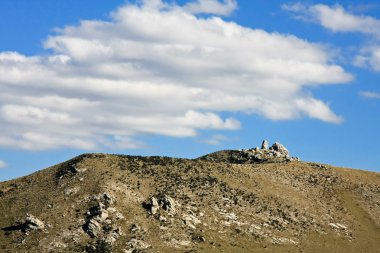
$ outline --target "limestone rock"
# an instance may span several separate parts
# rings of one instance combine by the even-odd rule
[[[174,214],[176,211],[176,204],[174,200],[174,199],[167,195],[165,195],[161,198],[160,199],[160,203],[163,209],[168,212],[172,214]]]
[[[264,140],[262,143],[261,149],[257,148],[236,150],[230,150],[220,151],[204,156],[199,159],[206,160],[216,162],[225,162],[239,164],[247,164],[269,162],[283,162],[300,161],[299,157],[291,157],[288,150],[281,144],[277,142],[268,148],[268,141]]]
[[[279,152],[282,155],[289,155],[289,151],[281,144],[277,142],[275,142],[272,146],[271,148],[275,151]]]
[[[99,202],[97,206],[90,209],[88,213],[91,216],[96,216],[100,219],[98,220],[104,221],[109,215],[108,211],[103,203]]]
[[[86,224],[84,228],[85,232],[91,236],[92,237],[96,237],[101,233],[102,229],[102,227],[100,223],[94,219],[90,219]]]
[[[269,142],[267,140],[263,140],[262,144],[261,149],[267,150],[269,146]]]
[[[147,201],[143,203],[143,204],[148,211],[150,211],[151,214],[155,215],[158,211],[161,208],[170,214],[175,214],[176,212],[176,203],[174,200],[174,199],[167,195],[163,195],[156,198],[157,197],[152,197]]]
[[[157,199],[154,197],[152,197],[150,201],[151,206],[150,209],[150,210],[153,215],[156,214],[159,209],[159,205]]]
[[[27,214],[25,225],[26,226],[26,230],[40,230],[44,229],[45,226],[43,222],[34,216],[29,214]]]

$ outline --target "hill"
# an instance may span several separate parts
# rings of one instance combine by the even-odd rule
[[[149,157],[102,154],[85,154],[68,161],[25,177],[0,183],[0,252],[137,252],[277,252],[380,252],[380,173],[333,167],[317,163],[307,163],[291,157],[282,148],[269,148],[218,152],[196,159],[182,159],[166,157]]]

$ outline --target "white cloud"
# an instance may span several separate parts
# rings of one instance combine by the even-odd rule
[[[77,26],[69,26],[58,30],[58,34],[50,36],[44,43],[45,48],[53,53],[28,57],[15,52],[0,52],[0,146],[35,150],[41,149],[64,148],[93,149],[98,147],[119,148],[132,148],[144,146],[137,137],[146,134],[163,135],[177,137],[195,136],[201,129],[234,130],[241,126],[235,118],[221,118],[220,112],[256,113],[272,120],[289,120],[305,116],[337,124],[342,120],[323,102],[312,97],[308,87],[350,82],[352,77],[339,66],[332,63],[326,48],[289,35],[285,35],[244,27],[232,22],[227,22],[218,17],[197,17],[185,7],[165,4],[158,0],[150,0],[141,5],[125,5],[113,13],[111,21],[84,20]]]
[[[356,57],[354,63],[358,66],[363,67],[367,67],[371,68],[375,71],[380,72],[380,45],[374,45],[372,46],[367,46],[362,48],[359,53]]]
[[[219,0],[196,0],[196,2],[191,2],[187,4],[183,7],[184,10],[189,12],[190,13],[206,13],[220,15],[227,16],[237,9],[238,6],[236,0],[225,0],[222,2],[217,1]]]
[[[346,10],[341,5],[330,6],[319,4],[310,6],[300,3],[291,4],[283,5],[282,9],[295,13],[297,18],[318,23],[325,28],[334,32],[348,33],[351,32],[361,33],[376,39],[369,45],[364,46],[358,51],[360,51],[354,58],[353,64],[360,67],[371,68],[376,71],[380,71],[380,45],[377,43],[380,38],[380,20],[370,16],[360,15],[356,15]]]
[[[361,91],[363,92],[358,93],[362,96],[367,98],[380,99],[380,93],[369,91]]]
[[[296,17],[304,19],[313,21],[334,32],[357,32],[366,34],[374,36],[380,38],[380,20],[369,16],[361,15],[356,15],[346,10],[340,5],[329,6],[322,4],[312,5],[310,6],[299,3],[293,4],[287,4],[282,6],[284,10],[290,11],[296,13]]]
[[[6,167],[7,165],[4,161],[0,160],[0,169],[2,169]]]

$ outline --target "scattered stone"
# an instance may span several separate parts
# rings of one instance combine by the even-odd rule
[[[105,238],[101,238],[96,241],[97,242],[92,243],[87,246],[86,251],[88,253],[100,253],[98,252],[107,253],[111,253],[112,251],[112,243],[108,240]]]
[[[160,215],[159,220],[159,221],[163,222],[167,222],[167,218],[164,216]]]
[[[64,194],[68,196],[74,194],[75,194],[81,189],[78,187],[74,187],[72,188],[68,188],[64,190]]]
[[[141,227],[137,224],[133,224],[130,229],[130,232],[135,233],[140,232],[141,231]]]
[[[133,238],[127,243],[127,247],[128,249],[124,251],[126,253],[130,253],[141,252],[139,251],[143,250],[147,249],[151,247],[151,245],[147,243],[142,240],[140,240]]]
[[[348,227],[339,223],[329,223],[328,225],[331,227],[335,229],[342,230],[346,230],[347,228]]]

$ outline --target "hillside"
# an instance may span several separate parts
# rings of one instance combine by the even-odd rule
[[[85,154],[63,163],[22,178],[0,183],[0,252],[119,252],[123,253],[152,252],[238,252],[380,252],[380,173],[340,168],[322,164],[301,162],[281,150],[269,149],[257,149],[238,151],[221,151],[196,159],[183,159],[164,157],[148,157],[102,154]]]

